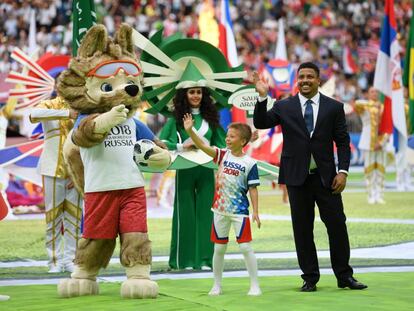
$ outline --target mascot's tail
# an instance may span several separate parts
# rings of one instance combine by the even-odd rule
[[[67,138],[65,141],[63,148],[63,155],[65,160],[69,175],[74,184],[75,187],[79,193],[83,196],[84,194],[84,169],[83,164],[81,159],[79,147],[74,144],[71,139],[73,129],[68,134]]]

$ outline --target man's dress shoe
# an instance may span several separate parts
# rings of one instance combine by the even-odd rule
[[[313,292],[317,290],[316,284],[313,284],[309,282],[304,281],[303,285],[300,290],[302,292]]]
[[[338,287],[341,288],[345,288],[347,287],[354,290],[361,290],[367,288],[368,286],[362,283],[357,281],[355,278],[351,277],[348,278],[343,280],[338,280]]]

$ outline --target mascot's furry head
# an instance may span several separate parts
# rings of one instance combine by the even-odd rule
[[[132,27],[123,23],[116,33],[114,40],[108,37],[107,31],[103,25],[95,25],[87,32],[80,45],[77,57],[72,59],[67,70],[60,75],[57,86],[58,94],[68,102],[72,108],[82,113],[103,113],[118,105],[123,104],[129,110],[128,117],[133,116],[141,103],[140,99],[142,92],[142,72],[140,63],[134,51],[134,46],[132,40]]]

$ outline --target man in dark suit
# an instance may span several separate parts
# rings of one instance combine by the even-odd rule
[[[259,97],[254,112],[254,124],[257,129],[265,129],[281,124],[284,141],[280,164],[279,183],[286,184],[288,190],[297,256],[304,282],[301,291],[307,292],[316,291],[316,285],[320,277],[317,254],[313,236],[315,201],[318,206],[321,219],[326,226],[329,238],[331,263],[340,288],[363,289],[368,287],[353,278],[353,270],[349,264],[350,250],[346,223],[341,194],[345,187],[350,161],[350,140],[346,125],[345,116],[342,103],[319,93],[318,88],[320,84],[319,69],[315,64],[308,62],[300,65],[297,71],[297,83],[299,90],[299,94],[276,102],[271,109],[267,111],[267,100],[268,86],[260,80],[256,71],[253,77]],[[337,173],[334,157],[334,141],[337,147],[338,163]]]

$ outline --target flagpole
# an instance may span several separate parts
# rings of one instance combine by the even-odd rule
[[[32,58],[34,57],[37,52],[38,54],[38,47],[36,41],[36,29],[35,14],[35,10],[32,8],[30,11],[30,18],[29,33],[28,40],[29,38],[28,51],[28,55]]]
[[[286,43],[285,38],[284,25],[283,18],[279,18],[278,23],[278,32],[277,43],[275,53],[275,59],[288,60],[287,53]]]

